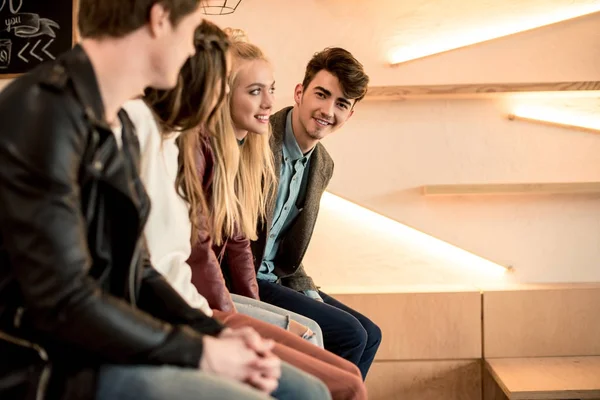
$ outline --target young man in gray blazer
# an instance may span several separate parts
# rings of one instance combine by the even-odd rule
[[[273,131],[271,147],[274,154],[275,170],[278,181],[277,195],[270,204],[267,211],[267,221],[258,228],[258,239],[252,244],[256,267],[261,300],[311,318],[321,326],[324,338],[325,348],[357,365],[365,378],[381,341],[381,330],[371,320],[319,290],[313,281],[305,272],[302,261],[310,241],[317,216],[321,197],[327,186],[333,173],[334,163],[320,140],[342,127],[353,114],[357,103],[365,97],[369,80],[361,64],[347,51],[341,48],[329,48],[314,55],[307,66],[303,83],[296,86],[294,95],[295,105],[281,110],[270,118]]]

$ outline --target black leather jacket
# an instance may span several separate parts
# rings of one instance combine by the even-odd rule
[[[202,333],[214,335],[222,330],[221,324],[188,305],[150,264],[142,234],[149,209],[149,201],[138,175],[139,147],[132,126],[125,113],[120,114],[123,130],[123,143],[120,151],[111,129],[103,120],[104,111],[93,67],[83,49],[78,46],[55,61],[44,65],[9,85],[0,95],[0,330],[34,341],[46,348],[54,365],[69,365],[69,370],[77,371],[78,365],[95,367],[107,363],[130,364],[167,364],[197,368],[202,352]],[[11,361],[0,357],[0,363]]]

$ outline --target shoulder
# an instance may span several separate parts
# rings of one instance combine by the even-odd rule
[[[293,107],[285,107],[271,116],[270,119],[271,126],[273,131],[273,135],[279,137],[283,136],[288,113]]]
[[[141,151],[143,154],[148,147],[160,142],[160,130],[153,114],[151,110],[143,100],[138,99],[129,101],[123,105],[123,109],[133,124],[135,133],[139,141]]]
[[[287,116],[288,111],[292,109],[294,107],[288,106],[278,111],[270,116],[270,120],[271,124],[273,124],[282,121],[285,123],[285,120]]]
[[[324,170],[324,172],[328,172],[331,174],[333,171],[334,167],[334,163],[333,159],[330,155],[325,147],[322,143],[318,143],[316,147],[316,150],[318,150],[320,161],[322,163],[322,167]]]
[[[14,155],[47,173],[49,171],[57,171],[67,167],[66,164],[82,156],[87,134],[84,124],[84,108],[76,99],[68,83],[67,74],[53,68],[58,64],[51,64],[19,78],[7,86],[0,95],[0,147],[7,149]]]
[[[39,115],[48,118],[48,124],[67,117],[68,111],[77,112],[73,107],[65,107],[69,102],[71,106],[77,105],[82,108],[80,104],[74,101],[74,97],[68,87],[69,78],[65,70],[58,64],[51,64],[37,69],[14,80],[0,94],[0,120],[9,124],[14,124],[16,120],[20,125],[34,123]]]

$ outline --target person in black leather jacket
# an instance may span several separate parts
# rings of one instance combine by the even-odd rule
[[[193,32],[202,20],[199,0],[80,0],[80,29],[85,41],[70,51],[11,83],[0,95],[0,399],[77,398],[117,399],[136,395],[148,399],[185,398],[222,399],[228,398],[265,399],[265,394],[234,382],[245,382],[267,393],[275,389],[280,372],[279,359],[268,356],[273,343],[263,340],[252,330],[233,331],[188,305],[150,264],[142,233],[150,205],[138,175],[139,147],[130,121],[119,107],[147,87],[168,88],[175,85],[181,64],[194,53]]]

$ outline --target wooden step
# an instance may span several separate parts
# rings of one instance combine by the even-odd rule
[[[589,357],[561,357],[525,358],[485,359],[486,369],[502,391],[506,399],[513,400],[600,399],[600,356],[591,356]],[[486,387],[484,400],[501,400],[501,394],[493,394],[489,387]],[[484,385],[489,385],[489,381],[485,381]]]

